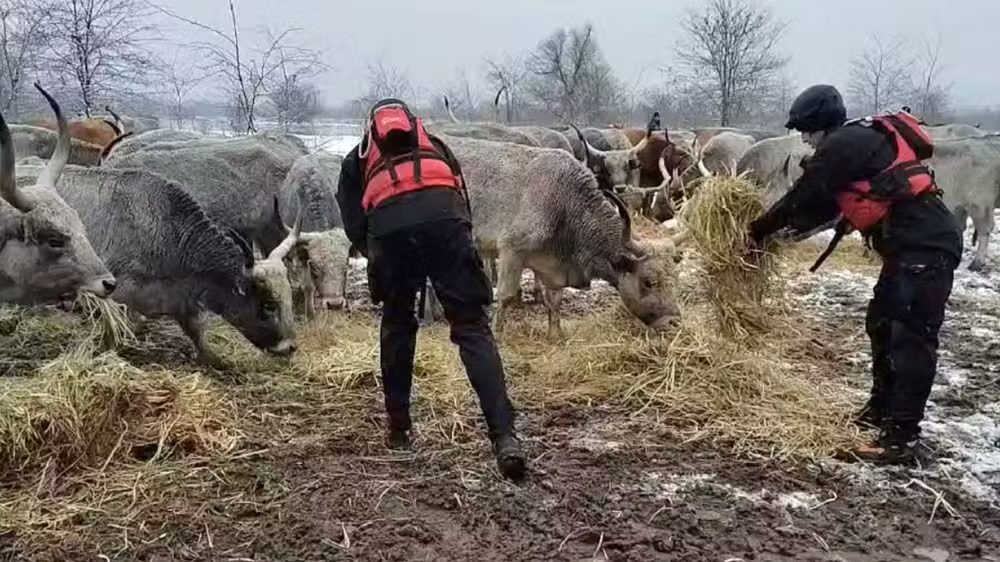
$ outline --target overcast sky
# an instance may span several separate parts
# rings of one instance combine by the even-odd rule
[[[591,22],[608,61],[627,84],[653,85],[664,81],[663,67],[670,64],[680,32],[679,21],[687,8],[700,6],[703,0],[494,0],[237,0],[236,6],[242,32],[249,35],[265,26],[275,31],[288,26],[299,27],[298,42],[320,50],[331,70],[316,80],[330,103],[358,97],[364,82],[366,63],[379,58],[407,71],[414,81],[429,89],[453,80],[462,69],[481,83],[484,56],[530,49],[555,29]],[[944,79],[953,84],[954,103],[1000,106],[1000,0],[763,0],[788,26],[781,47],[791,58],[788,74],[799,88],[822,81],[846,88],[850,58],[864,46],[867,37],[876,33],[889,39],[904,34],[917,46],[922,38],[940,35],[946,68]],[[228,24],[227,0],[159,0],[159,4],[179,14],[220,27]],[[159,16],[166,41],[184,42],[204,37],[187,25]]]

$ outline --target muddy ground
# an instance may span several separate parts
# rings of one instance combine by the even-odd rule
[[[415,418],[417,435],[412,452],[389,452],[382,444],[380,390],[372,383],[367,401],[346,404],[308,402],[273,408],[267,415],[309,420],[280,427],[295,429],[276,447],[273,435],[247,435],[238,455],[200,461],[158,498],[144,497],[141,468],[108,503],[76,512],[65,533],[34,534],[31,529],[8,528],[0,538],[0,558],[10,560],[282,560],[661,560],[665,561],[810,560],[821,561],[1000,560],[1000,466],[990,465],[1000,444],[989,439],[1000,420],[997,359],[1000,354],[1000,295],[993,277],[962,273],[942,337],[942,371],[933,395],[924,464],[912,469],[876,469],[830,460],[796,465],[730,455],[725,443],[685,442],[648,418],[610,407],[542,409],[513,396],[521,413],[517,422],[530,458],[530,474],[523,484],[500,479],[482,434],[461,429],[481,425],[474,405],[459,405],[455,412],[428,412],[417,399]],[[863,316],[874,269],[830,270],[820,275],[799,277],[789,289],[797,303],[831,324],[840,325],[859,351],[847,360],[852,372],[845,372],[862,403],[867,382],[867,344],[863,337]],[[156,352],[133,353],[131,361],[173,364],[188,361],[189,347],[174,329],[157,335]],[[459,437],[447,439],[421,432],[421,418],[451,416]],[[615,296],[605,288],[566,304],[572,314],[582,314]],[[367,308],[355,269],[351,291],[355,312]],[[542,309],[530,308],[524,314],[542,326]],[[169,481],[170,461],[152,468]],[[346,424],[325,424],[315,420],[354,419]],[[141,502],[152,502],[156,508],[134,510]]]

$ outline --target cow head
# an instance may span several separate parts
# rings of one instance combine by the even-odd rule
[[[627,309],[646,325],[658,331],[666,330],[680,322],[680,312],[674,291],[677,281],[677,264],[681,260],[671,239],[637,242],[632,238],[630,218],[624,204],[612,193],[608,193],[608,198],[618,209],[623,222],[622,242],[612,267],[614,271],[614,283]]]
[[[336,228],[326,231],[300,234],[298,247],[315,289],[315,296],[321,309],[330,310],[338,310],[344,307],[350,242],[343,229]],[[305,298],[314,298],[312,294]]]
[[[23,303],[57,302],[71,297],[81,290],[106,298],[115,288],[115,279],[91,246],[79,216],[58,194],[55,187],[68,158],[70,142],[68,126],[56,101],[38,85],[34,84],[55,111],[59,132],[58,142],[49,162],[31,187],[22,190],[16,185],[13,143],[6,123],[0,115],[0,194],[11,208],[0,212],[3,244],[0,254],[0,300]]]
[[[596,149],[587,142],[582,133],[577,127],[573,126],[580,141],[584,146],[585,159],[584,163],[594,174],[601,189],[607,191],[623,191],[626,185],[638,185],[638,176],[641,165],[639,155],[645,148],[649,142],[651,131],[647,131],[647,136],[640,143],[628,150],[620,150],[604,151]]]
[[[288,236],[264,260],[256,261],[249,243],[235,231],[230,231],[229,236],[241,249],[244,257],[245,275],[238,283],[231,298],[217,311],[255,345],[275,355],[288,355],[295,351],[294,334],[294,322],[291,285],[284,259],[297,242],[301,224],[301,217],[297,217],[295,224]]]

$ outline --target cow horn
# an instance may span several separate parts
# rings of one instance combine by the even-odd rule
[[[663,179],[658,189],[664,188],[668,185],[672,178],[672,175],[666,166],[665,161],[662,152],[658,160],[658,167]]]
[[[504,84],[497,92],[494,99],[494,106],[495,122],[501,122],[500,117],[499,103],[502,93],[507,89]]]
[[[617,194],[612,191],[601,190],[604,196],[610,200],[617,208],[623,223],[622,241],[629,249],[633,245],[632,236],[632,228],[631,217],[625,204]]]
[[[33,206],[23,195],[17,187],[15,177],[15,153],[12,138],[6,122],[0,113],[0,193],[5,200],[18,210],[26,213],[30,211]]]
[[[653,134],[654,128],[654,122],[655,121],[651,120],[647,127],[646,134],[644,138],[636,145],[631,149],[634,154],[637,154],[641,152],[649,145],[650,139]]]
[[[112,109],[111,109],[110,105],[106,105],[105,109],[114,119],[114,126],[117,134],[122,134],[124,128],[124,124],[120,116]]]
[[[458,119],[455,115],[451,107],[450,102],[447,96],[443,96],[445,107],[449,115],[450,120],[454,123],[459,123]]]
[[[36,81],[35,86],[47,100],[55,114],[58,126],[58,139],[56,147],[45,168],[38,178],[37,185],[55,186],[68,160],[70,148],[70,138],[68,125],[61,111],[59,104]]]
[[[711,172],[707,168],[701,158],[698,157],[697,166],[702,176],[708,178],[712,176]]]
[[[244,257],[244,264],[247,269],[252,269],[255,262],[253,251],[246,239],[236,230],[232,228],[226,228],[226,234],[240,249]]]
[[[116,136],[121,135],[121,131],[117,124],[106,118],[101,119],[101,121],[110,128],[113,130]]]
[[[107,145],[102,151],[99,158],[98,165],[100,167],[103,163],[110,155],[113,150],[121,141],[130,136],[134,134],[132,131],[122,134],[120,134]]]
[[[588,143],[580,130],[574,126],[573,127],[577,133],[581,141],[585,146],[588,157],[600,158],[604,158],[608,155],[606,152],[599,149],[595,148]]]
[[[790,164],[791,154],[789,154],[784,161],[782,168],[782,172],[783,176],[787,177],[789,174],[789,170]]]
[[[284,240],[276,247],[270,253],[267,258],[268,261],[280,262],[285,258],[298,241],[301,231],[302,219],[303,215],[301,202],[297,204],[296,218],[293,226]],[[275,205],[277,208],[277,198],[275,198]]]

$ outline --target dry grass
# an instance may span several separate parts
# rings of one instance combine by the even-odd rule
[[[720,328],[727,337],[739,340],[755,337],[768,331],[768,324],[775,312],[769,303],[780,302],[780,285],[775,274],[775,258],[770,252],[751,250],[748,234],[750,223],[764,211],[757,186],[743,177],[719,176],[703,181],[690,200],[685,203],[680,214],[680,228],[690,236],[707,279],[706,294]]]
[[[64,470],[72,465],[91,466],[104,465],[136,455],[156,458],[177,451],[200,453],[231,450],[238,443],[226,400],[205,380],[196,376],[177,377],[173,373],[140,371],[111,353],[95,356],[85,347],[69,353],[43,368],[34,378],[13,377],[0,380],[0,466],[5,480],[12,480],[19,474],[32,470]]]

